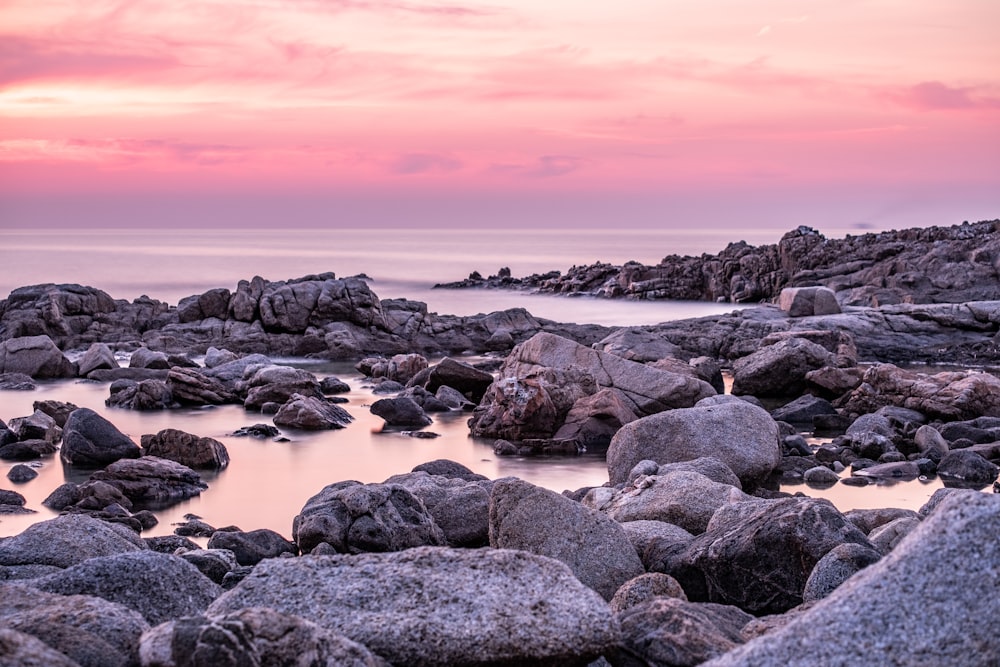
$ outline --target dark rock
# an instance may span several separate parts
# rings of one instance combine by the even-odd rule
[[[615,434],[624,424],[634,421],[638,418],[626,397],[618,390],[605,388],[592,395],[581,398],[575,402],[566,415],[564,422],[552,438],[558,440],[571,440],[586,448],[607,447]]]
[[[152,456],[145,456],[136,460],[122,459],[91,475],[91,481],[101,481],[120,490],[130,501],[138,506],[156,509],[167,507],[182,500],[199,494],[208,487],[195,471],[177,462]]]
[[[423,409],[410,398],[406,397],[379,399],[371,405],[370,410],[373,414],[385,420],[387,426],[410,427],[423,427],[432,423],[432,419],[425,413]]]
[[[806,582],[802,595],[805,603],[825,598],[846,580],[857,572],[881,559],[882,553],[877,549],[873,549],[867,546],[853,543],[847,543],[836,546],[832,549],[816,563]]]
[[[70,567],[60,573],[50,575],[31,581],[31,585],[43,591],[65,595],[90,595],[123,605],[139,612],[152,625],[201,612],[222,592],[220,588],[189,563],[178,557],[147,550],[130,553],[93,558]]]
[[[471,472],[465,473],[442,464],[454,462],[442,462],[437,466],[428,466],[449,472],[451,476],[432,474],[424,470],[416,469],[411,473],[389,477],[384,483],[403,486],[421,501],[443,533],[449,546],[473,548],[487,546],[489,542],[489,503],[493,482]]]
[[[978,454],[968,450],[957,450],[948,453],[941,460],[937,467],[937,473],[945,482],[947,486],[965,484],[972,488],[982,488],[996,480],[1000,471],[1000,467],[988,461]]]
[[[37,471],[27,465],[21,464],[17,464],[10,469],[7,474],[7,479],[16,484],[23,483],[30,481],[38,476]]]
[[[275,531],[267,529],[258,529],[246,532],[240,531],[216,531],[208,541],[208,549],[222,549],[231,551],[234,555],[238,564],[252,566],[267,558],[274,558],[286,554],[297,555],[298,549],[296,544],[287,540]]]
[[[246,384],[246,399],[243,406],[248,410],[259,411],[265,403],[276,403],[281,404],[290,400],[293,395],[297,395],[322,399],[323,395],[319,382],[314,375],[304,370],[285,366],[270,365],[257,369]]]
[[[426,472],[428,475],[460,479],[468,481],[487,481],[488,477],[475,473],[467,467],[457,462],[446,459],[438,459],[418,465],[412,469],[412,472]]]
[[[293,539],[303,553],[309,553],[321,543],[325,543],[342,553],[397,551],[423,545],[446,545],[445,536],[421,501],[405,488],[397,485],[370,484],[364,485],[351,480],[329,485],[308,500],[293,522]]]
[[[0,626],[0,654],[3,667],[82,667],[80,663],[48,645],[31,634]]]
[[[169,390],[174,400],[181,404],[198,406],[205,405],[218,405],[242,402],[236,393],[229,388],[225,383],[207,373],[199,370],[174,366],[169,371],[166,377],[166,386]]]
[[[108,344],[95,342],[88,349],[78,363],[80,377],[87,377],[93,370],[107,369],[115,369],[120,367],[118,362]]]
[[[825,315],[838,314],[842,312],[835,295],[831,289],[824,287],[797,287],[782,289],[779,295],[778,302],[779,307],[791,317],[804,317],[816,315]]]
[[[17,441],[4,445],[0,446],[0,459],[18,461],[32,460],[48,456],[53,454],[57,451],[58,447],[50,441],[41,439],[28,439],[30,440]]]
[[[31,391],[35,390],[37,386],[33,379],[28,374],[16,373],[0,373],[0,390],[15,391]]]
[[[0,565],[16,565],[33,564],[48,565],[65,568],[89,559],[145,549],[145,543],[132,531],[83,515],[64,515],[31,525],[19,534],[0,542]]]
[[[18,440],[24,440],[41,439],[53,444],[58,443],[62,437],[62,430],[51,416],[39,410],[35,410],[30,416],[11,419],[7,428],[14,433]]]
[[[675,598],[658,598],[629,608],[617,615],[622,634],[621,647],[612,651],[610,657],[612,664],[633,667],[648,665],[661,665],[694,666],[721,655],[743,643],[741,630],[754,617],[733,606],[707,603],[699,604]]]
[[[491,548],[518,549],[557,559],[567,564],[579,580],[609,600],[623,583],[643,573],[643,567],[627,536],[619,524],[600,513],[553,492],[513,478],[494,481],[489,508],[489,539]]]
[[[117,380],[110,386],[110,394],[104,403],[109,407],[146,411],[165,410],[176,406],[173,396],[166,382],[158,379],[148,379],[137,382],[130,380]]]
[[[141,439],[141,444],[145,454],[171,460],[182,464],[190,468],[217,470],[225,468],[230,462],[228,451],[222,443],[212,438],[200,437],[175,429],[164,429],[153,435],[144,435]]]
[[[177,526],[173,531],[175,535],[186,537],[210,537],[215,533],[217,529],[199,518],[196,518],[192,515],[188,515],[184,523],[174,524]]]
[[[827,366],[807,372],[805,376],[807,388],[824,397],[830,399],[837,398],[851,391],[860,385],[863,379],[864,370],[857,367],[840,368],[831,366]]]
[[[320,379],[320,390],[325,395],[329,395],[349,392],[351,389],[347,383],[333,376]]]
[[[321,398],[294,394],[280,408],[273,419],[274,423],[279,426],[309,430],[317,430],[338,429],[346,427],[354,419],[347,411],[340,407]]]
[[[775,421],[783,421],[795,424],[812,424],[815,416],[822,415],[834,415],[838,414],[832,404],[824,399],[809,395],[804,395],[770,412]]]
[[[33,410],[39,411],[52,417],[58,427],[63,428],[70,414],[79,407],[74,404],[69,402],[65,402],[54,400],[42,400],[33,402]]]
[[[445,405],[452,409],[465,410],[471,410],[475,408],[475,403],[467,399],[461,392],[446,385],[441,385],[435,392],[435,397]]]
[[[406,387],[402,384],[395,381],[383,378],[376,381],[374,388],[372,389],[372,393],[376,395],[382,395],[397,394],[403,391]]]
[[[384,378],[404,385],[421,371],[428,368],[428,361],[423,355],[410,353],[411,354],[398,354],[389,359],[381,358],[368,358],[361,360],[355,368],[368,377],[379,378]]]
[[[196,543],[184,537],[176,535],[159,536],[143,538],[143,540],[149,549],[160,553],[173,554],[179,550],[196,550],[200,548]]]
[[[33,335],[22,337],[12,337],[0,342],[0,373],[18,373],[38,379],[76,377],[76,367],[62,353],[48,335]]]
[[[833,354],[821,346],[803,338],[788,338],[760,350],[736,361],[733,366],[733,394],[748,394],[759,397],[768,397],[797,396],[805,389],[805,377],[807,373],[823,367],[836,365]]]
[[[242,427],[233,432],[232,436],[241,437],[272,438],[280,436],[280,431],[274,426],[267,424],[254,424],[254,425]]]
[[[157,370],[165,370],[170,368],[166,353],[158,351],[154,351],[145,347],[141,347],[133,351],[130,357],[129,368],[141,368]]]
[[[227,549],[220,549],[216,548],[202,549],[196,549],[182,552],[177,555],[197,568],[201,573],[214,582],[221,585],[227,575],[234,571],[239,566],[233,552]]]
[[[56,488],[42,503],[45,506],[56,511],[61,511],[81,500],[82,496],[77,485],[73,483],[67,482]]]
[[[661,597],[669,597],[686,601],[687,597],[679,583],[671,576],[655,572],[648,572],[640,575],[624,583],[616,592],[610,603],[612,611],[617,614],[636,605]]]
[[[806,470],[803,474],[803,481],[808,485],[820,488],[830,486],[838,482],[841,478],[834,471],[824,466],[816,466]]]
[[[494,380],[493,375],[489,373],[478,369],[466,363],[447,357],[437,364],[429,368],[426,373],[414,377],[410,384],[413,384],[419,377],[421,386],[430,391],[436,393],[441,386],[447,386],[456,390],[472,402],[478,403]]]
[[[219,598],[209,609],[209,615],[215,616],[250,607],[268,607],[284,614],[294,614],[360,642],[394,664],[587,664],[619,640],[619,631],[606,602],[575,579],[566,566],[559,561],[519,551],[486,549],[472,550],[420,547],[397,553],[303,557],[294,559],[272,559],[262,562],[243,583]]]
[[[403,389],[399,398],[409,398],[426,412],[449,412],[453,408],[438,399],[436,395],[418,386]]]

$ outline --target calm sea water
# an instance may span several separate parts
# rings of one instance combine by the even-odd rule
[[[78,283],[101,288],[116,298],[132,299],[143,294],[174,304],[181,298],[217,287],[235,288],[238,280],[258,275],[274,281],[330,270],[341,276],[365,273],[373,279],[371,286],[381,298],[404,297],[424,301],[433,312],[471,314],[524,306],[533,314],[559,321],[618,325],[645,324],[729,311],[732,305],[676,302],[638,303],[472,290],[432,290],[433,283],[462,279],[475,269],[486,275],[505,265],[517,276],[599,261],[621,263],[631,259],[651,264],[668,254],[716,253],[730,241],[742,239],[754,244],[777,242],[784,230],[741,232],[491,230],[470,232],[369,230],[201,231],[142,232],[61,230],[35,232],[0,230],[0,296],[19,286],[42,283]],[[186,513],[194,513],[216,526],[235,524],[246,530],[268,527],[290,537],[292,519],[308,498],[328,484],[347,479],[376,483],[430,460],[447,457],[491,478],[515,476],[556,491],[603,484],[609,478],[601,452],[576,457],[500,458],[492,454],[492,442],[469,437],[465,414],[434,415],[436,439],[419,439],[382,431],[382,420],[370,414],[367,407],[374,399],[363,378],[349,365],[285,360],[307,368],[319,376],[336,375],[351,384],[347,409],[356,419],[347,429],[320,433],[288,432],[289,443],[231,437],[239,427],[269,420],[234,406],[150,413],[106,408],[107,384],[73,380],[42,383],[34,392],[0,391],[0,420],[29,415],[34,400],[55,399],[95,409],[138,443],[142,435],[170,427],[218,439],[227,446],[232,460],[228,470],[204,477],[210,488],[200,496],[157,513],[160,523],[149,535],[169,534]],[[935,481],[855,488],[838,485],[823,491],[800,486],[788,489],[828,498],[843,510],[859,507],[919,507],[941,484]],[[32,523],[55,515],[40,504],[63,481],[82,482],[87,477],[52,457],[36,464],[40,477],[16,487],[3,478],[0,488],[15,488],[38,514],[0,517],[0,536],[16,534]],[[3,461],[3,474],[14,464]]]

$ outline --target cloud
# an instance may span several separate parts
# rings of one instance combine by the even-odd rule
[[[454,171],[462,167],[462,162],[444,155],[429,153],[407,153],[397,157],[390,165],[390,171],[395,174],[408,175],[435,172],[443,172]]]
[[[949,86],[939,81],[926,81],[908,87],[889,90],[882,94],[900,105],[921,111],[982,109],[995,109],[1000,108],[1000,98],[980,94],[975,87],[955,87]]]
[[[765,25],[756,33],[755,37],[761,37],[767,35],[771,30],[771,25]]]
[[[545,155],[537,158],[534,162],[523,164],[493,164],[488,171],[495,174],[506,174],[533,179],[542,179],[563,176],[578,170],[586,161],[581,157],[561,155]]]
[[[112,76],[136,76],[177,67],[175,59],[169,56],[107,52],[103,47],[97,44],[81,43],[69,44],[41,39],[26,38],[8,34],[0,36],[0,85],[40,79],[101,78]]]
[[[104,138],[97,139],[39,140],[14,140],[0,141],[0,161],[51,161],[90,162],[111,165],[126,165],[140,162],[177,163],[210,166],[241,160],[249,150],[235,145],[155,139]]]

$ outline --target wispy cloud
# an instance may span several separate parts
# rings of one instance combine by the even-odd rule
[[[462,167],[462,162],[446,155],[430,153],[408,153],[395,158],[389,166],[392,173],[404,175],[421,174],[432,172],[447,172],[454,171]]]
[[[990,95],[973,86],[961,87],[950,86],[940,81],[926,81],[911,86],[886,90],[881,92],[883,96],[902,106],[921,111],[984,109],[1000,109],[1000,97]]]
[[[488,171],[497,174],[501,174],[533,179],[545,179],[563,176],[576,171],[582,167],[585,161],[582,157],[563,155],[543,155],[531,162],[514,164],[510,163],[493,164]]]

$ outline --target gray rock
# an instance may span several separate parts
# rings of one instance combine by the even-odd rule
[[[147,547],[138,535],[126,528],[95,519],[85,515],[69,514],[31,525],[19,534],[0,542],[0,565],[40,564],[66,568],[89,559],[143,550]]]
[[[170,388],[164,380],[156,379],[145,379],[137,382],[132,380],[123,379],[114,381],[109,389],[110,394],[104,403],[109,407],[146,411],[165,410],[177,406]]]
[[[154,351],[144,347],[140,347],[133,351],[130,357],[129,368],[141,368],[157,370],[165,370],[171,367],[166,353],[159,351]]]
[[[217,367],[227,363],[235,361],[239,358],[237,354],[226,349],[220,349],[211,345],[206,351],[204,361],[204,366],[209,369]]]
[[[569,410],[563,424],[552,437],[557,440],[573,440],[586,448],[605,447],[610,444],[611,439],[621,426],[638,418],[625,395],[616,389],[604,388],[594,394],[578,399]]]
[[[198,495],[208,487],[196,472],[180,463],[152,456],[145,456],[139,459],[124,459],[108,465],[104,470],[97,471],[90,476],[91,481],[100,481],[116,488],[135,505],[154,509],[158,509],[169,506],[184,499]]]
[[[174,400],[181,404],[198,406],[209,405],[217,405],[242,402],[237,394],[222,381],[205,371],[191,368],[172,367],[167,374],[165,382],[166,386]]]
[[[835,484],[841,479],[836,472],[824,466],[817,466],[807,469],[803,474],[803,481],[807,484],[811,486],[823,487]]]
[[[782,613],[801,603],[804,586],[816,563],[836,546],[847,542],[874,548],[865,536],[826,500],[800,497],[766,501],[758,500],[725,505],[716,513],[705,533],[695,538],[679,556],[672,569],[665,570],[680,581],[690,599],[733,604],[754,614]]]
[[[658,598],[629,608],[616,615],[622,630],[622,646],[610,653],[612,664],[627,667],[638,667],[649,665],[694,666],[721,655],[743,643],[741,629],[754,618],[736,607],[707,603],[699,604],[676,598]]]
[[[228,466],[230,460],[228,452],[222,443],[212,438],[196,436],[177,429],[164,429],[153,435],[144,435],[141,439],[141,444],[145,454],[171,460],[193,469],[219,470]]]
[[[328,395],[346,393],[351,390],[350,385],[338,378],[332,376],[323,378],[320,381],[320,390],[324,395]]]
[[[691,408],[675,409],[640,419],[623,426],[613,438],[607,454],[610,481],[615,485],[624,482],[633,466],[641,460],[648,459],[663,464],[690,460],[705,456],[716,458],[728,466],[739,478],[745,487],[751,488],[763,480],[777,467],[781,460],[778,426],[766,411],[734,397],[719,397]]]
[[[821,664],[959,664],[973,667],[995,665],[1000,657],[1000,639],[992,622],[1000,609],[1000,601],[993,595],[983,595],[982,582],[992,581],[1000,566],[1000,543],[994,538],[1000,531],[1000,497],[961,489],[943,500],[934,512],[888,555],[848,580],[827,597],[783,628],[750,642],[708,665],[715,667],[755,664],[802,666]],[[879,619],[877,623],[858,623],[858,619]]]
[[[617,614],[635,605],[660,597],[670,597],[687,601],[687,597],[679,583],[672,577],[663,573],[649,572],[638,576],[626,582],[618,589],[610,602],[610,606],[613,612]]]
[[[0,373],[0,390],[13,391],[34,391],[38,386],[30,376],[23,373]]]
[[[268,607],[286,614],[294,614],[353,639],[395,664],[418,665],[445,664],[587,664],[619,640],[619,631],[606,602],[579,582],[562,562],[549,558],[512,550],[461,550],[446,548],[420,547],[397,553],[303,557],[263,561],[239,586],[221,596],[207,611],[214,616],[256,606]]]
[[[349,413],[339,406],[321,398],[293,394],[287,402],[283,404],[273,418],[274,423],[279,426],[309,430],[327,430],[344,428],[354,419]]]
[[[412,398],[402,396],[393,398],[385,398],[374,402],[370,408],[371,413],[385,420],[387,426],[419,428],[432,424],[432,420]]]
[[[78,363],[79,368],[78,372],[81,377],[85,377],[94,370],[105,369],[115,369],[120,367],[118,362],[109,346],[104,343],[93,343],[87,350]]]
[[[100,467],[125,458],[138,458],[140,454],[139,446],[122,433],[107,420],[89,408],[81,408],[70,414],[63,432],[63,443],[60,452],[61,459],[70,465]]]
[[[898,545],[900,541],[920,524],[920,517],[900,517],[874,529],[868,534],[868,538],[881,554],[887,554]]]
[[[859,528],[865,535],[869,534],[875,529],[896,519],[906,517],[921,518],[919,514],[913,510],[896,508],[881,508],[877,509],[855,509],[844,513],[845,517]]]
[[[658,521],[643,520],[628,522],[621,524],[634,548],[640,556],[646,569],[650,570],[656,555],[662,549],[674,551],[679,551],[693,540],[694,536],[684,529],[669,523]]]
[[[468,481],[490,481],[487,477],[474,472],[467,467],[457,462],[446,459],[438,459],[415,466],[411,472],[424,472],[429,475],[460,479]]]
[[[641,477],[631,486],[625,487],[599,508],[611,518],[621,523],[644,520],[662,521],[676,525],[695,535],[703,533],[715,512],[725,504],[745,501],[752,498],[736,487],[716,482],[698,473],[684,470],[668,470],[661,474],[649,477]]]
[[[795,424],[812,424],[814,416],[821,415],[834,415],[839,414],[830,402],[822,398],[806,394],[770,412],[775,421],[783,421]]]
[[[863,545],[852,543],[837,545],[816,563],[806,582],[802,595],[803,602],[812,602],[826,597],[851,576],[862,569],[879,561],[882,556],[882,552]]]
[[[24,461],[47,457],[54,453],[58,450],[58,445],[43,439],[30,439],[28,440],[16,441],[0,446],[0,459],[18,461]]]
[[[175,554],[193,565],[208,578],[217,584],[222,584],[227,574],[236,570],[238,566],[236,557],[232,551],[227,549],[211,548],[205,549],[196,548]],[[165,552],[160,553],[173,553],[173,551]]]
[[[342,665],[346,667],[389,667],[388,663],[362,645],[299,617],[262,607],[251,607],[213,618],[193,616],[162,624],[143,635],[140,651],[143,666],[184,667],[196,664],[210,664],[214,667],[242,667],[253,665],[264,667],[278,667],[284,665]]]
[[[58,427],[63,428],[70,414],[79,407],[70,402],[66,402],[48,399],[50,400],[41,400],[33,402],[33,410],[40,411],[52,417]]]
[[[490,521],[489,538],[491,548],[517,549],[557,559],[567,564],[577,578],[609,601],[624,582],[643,573],[642,563],[621,526],[604,515],[551,491],[514,478],[506,478],[494,482],[490,503]]]
[[[19,373],[38,379],[76,377],[76,367],[62,353],[49,336],[45,335],[30,336],[9,338],[0,343],[0,373]]]
[[[466,472],[443,465],[450,462],[438,462],[437,466],[417,466],[413,472],[388,478],[384,483],[403,486],[421,501],[444,534],[449,546],[460,547],[480,547],[489,545],[489,502],[493,483],[461,466]],[[455,475],[430,474],[431,469]]]
[[[956,450],[948,453],[942,458],[937,467],[937,474],[944,479],[946,485],[958,483],[963,483],[973,488],[982,488],[996,480],[1000,471],[999,467],[976,453],[968,450]]]
[[[36,470],[24,464],[17,464],[10,469],[7,474],[7,479],[16,484],[23,483],[30,481],[38,476],[38,474]]]
[[[240,565],[255,565],[264,559],[277,557],[287,553],[293,555],[297,555],[298,549],[296,544],[287,540],[275,531],[268,529],[258,529],[246,532],[222,530],[216,531],[208,541],[208,549],[223,549],[231,551]]]
[[[779,295],[778,303],[780,308],[788,313],[789,317],[803,317],[817,315],[825,315],[838,314],[842,312],[833,291],[826,287],[795,287],[782,289]]]
[[[345,481],[330,485],[308,500],[293,522],[293,538],[302,553],[308,553],[324,542],[340,553],[350,553],[396,551],[423,545],[446,545],[446,537],[421,501],[407,489],[399,485],[373,484],[364,485],[353,481]]]
[[[140,635],[150,626],[139,613],[124,606],[96,597],[77,595],[64,596],[42,592],[30,586],[0,583],[0,596],[4,601],[0,614],[0,625],[33,635],[51,647],[82,665],[102,666],[136,664]],[[0,648],[0,656],[5,655]]]
[[[833,354],[821,346],[803,338],[788,338],[760,350],[738,360],[733,364],[733,394],[748,394],[759,397],[770,397],[797,396],[805,389],[805,377],[807,373],[824,367],[837,365]]]
[[[428,368],[428,361],[423,355],[410,353],[395,355],[389,359],[381,358],[366,358],[357,364],[356,368],[368,377],[379,378],[386,378],[404,385],[420,372]]]
[[[44,643],[31,635],[8,628],[0,627],[0,667],[82,667],[79,663]]]
[[[494,380],[492,374],[474,367],[467,363],[447,357],[439,363],[431,367],[424,373],[419,374],[411,380],[411,384],[417,381],[426,389],[436,393],[440,387],[447,386],[456,390],[471,402],[479,402]]]
[[[451,409],[466,410],[470,410],[475,407],[475,403],[471,402],[459,391],[447,385],[441,385],[434,394],[436,398]]]
[[[716,458],[709,456],[694,459],[658,465],[655,471],[648,474],[662,475],[674,471],[686,471],[698,473],[717,483],[729,485],[738,489],[742,488],[741,482],[731,468]]]
[[[94,558],[72,566],[61,572],[30,581],[31,585],[43,591],[65,595],[91,595],[123,605],[137,611],[152,625],[202,612],[223,590],[206,577],[193,565],[178,557],[149,550],[135,552]]]
[[[43,440],[50,443],[55,444],[59,442],[63,434],[62,430],[51,416],[37,409],[30,416],[11,419],[7,427],[20,441],[35,439]]]
[[[260,411],[265,403],[285,403],[295,395],[322,399],[323,395],[319,382],[314,375],[304,370],[286,366],[272,365],[257,369],[246,383],[246,399],[243,406],[249,411]]]
[[[949,445],[947,440],[933,427],[925,424],[919,427],[915,433],[913,439],[918,451],[924,454],[935,453],[939,456],[943,456],[949,452]]]

